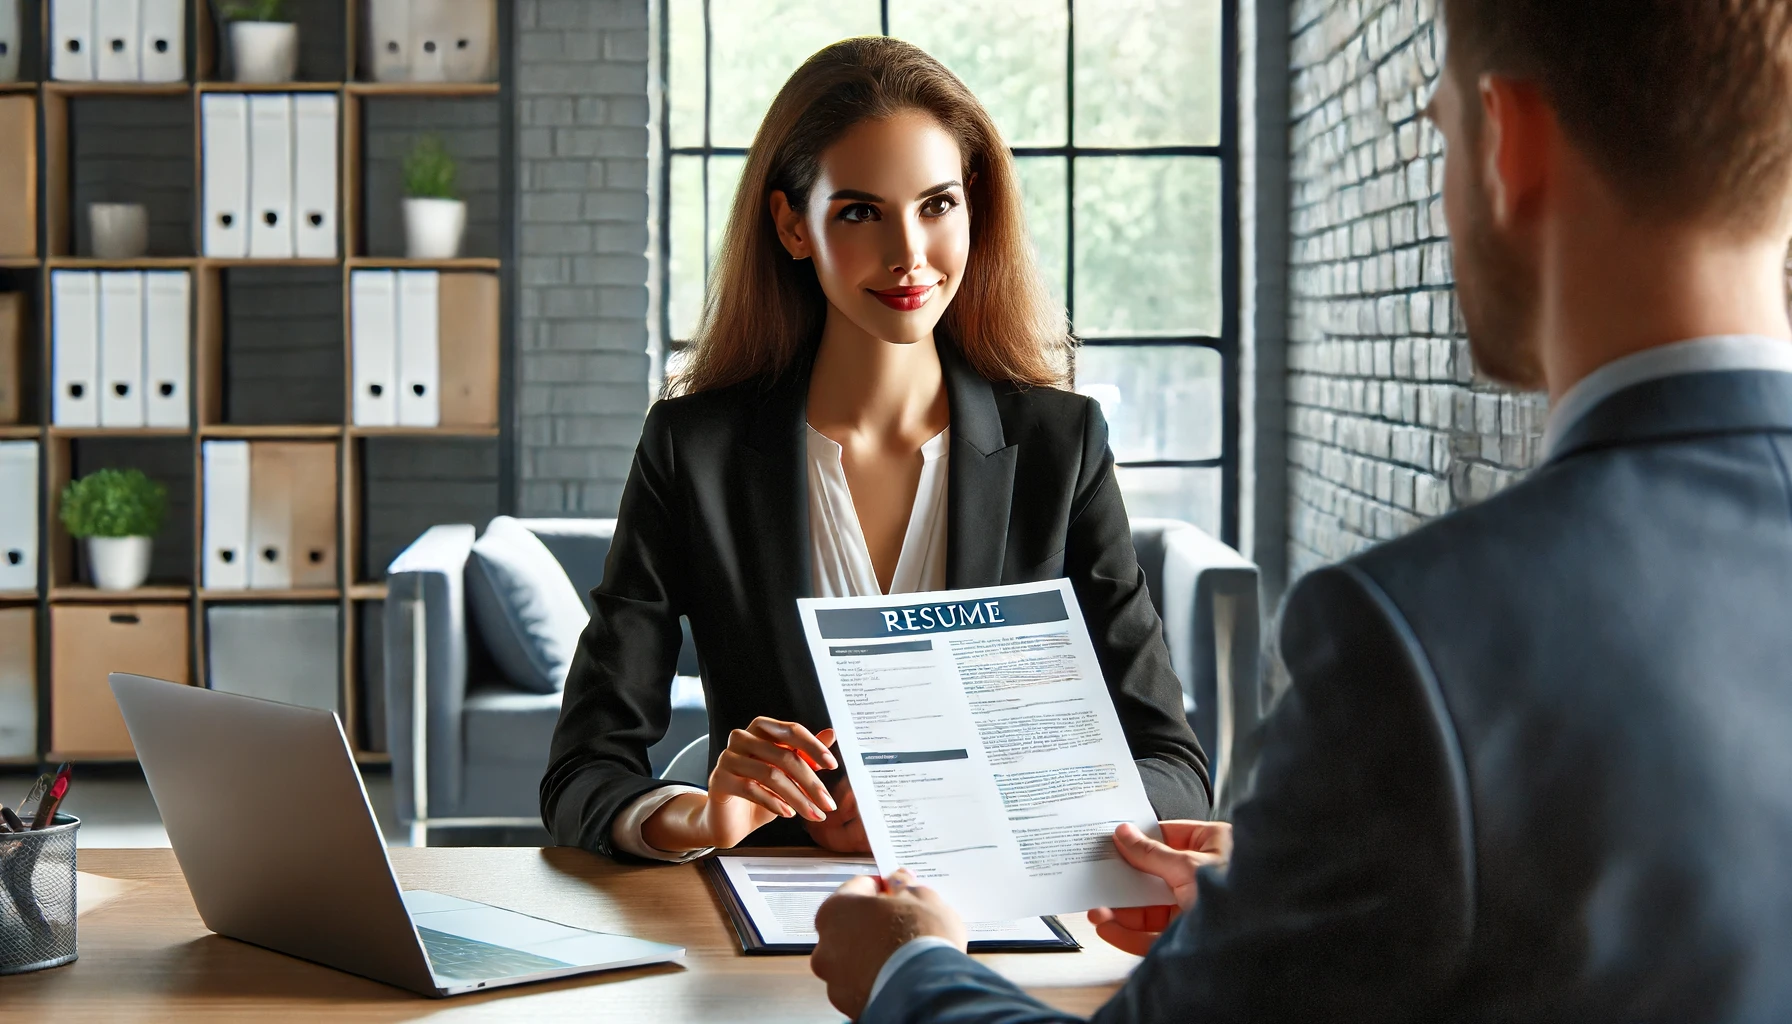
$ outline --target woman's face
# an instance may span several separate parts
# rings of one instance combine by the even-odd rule
[[[966,199],[962,153],[955,139],[925,112],[905,111],[889,118],[860,123],[822,154],[819,173],[804,214],[796,214],[781,191],[771,194],[772,212],[784,245],[794,259],[812,259],[821,285],[832,307],[872,337],[895,343],[910,343],[929,338],[960,285],[970,246],[970,212]]]

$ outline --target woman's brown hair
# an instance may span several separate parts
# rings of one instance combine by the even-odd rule
[[[958,292],[939,323],[942,331],[985,379],[1027,386],[1064,386],[1070,342],[1063,313],[1050,298],[1036,268],[1012,158],[991,118],[963,83],[935,59],[912,44],[881,36],[843,40],[814,54],[788,79],[769,108],[751,147],[724,235],[688,366],[668,387],[675,393],[696,393],[782,372],[821,334],[828,306],[811,261],[793,261],[779,241],[769,207],[770,193],[781,190],[797,211],[804,211],[819,173],[821,154],[857,124],[911,110],[926,112],[957,140],[964,158],[970,219],[970,251]]]

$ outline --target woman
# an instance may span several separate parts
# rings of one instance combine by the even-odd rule
[[[544,818],[558,843],[675,861],[739,843],[818,844],[842,852],[868,851],[849,788],[829,749],[833,736],[796,611],[799,596],[857,596],[1071,579],[1152,804],[1162,818],[1204,818],[1211,800],[1205,756],[1183,717],[1181,692],[1133,549],[1098,406],[1064,389],[1067,335],[1032,263],[1012,161],[989,117],[957,78],[912,44],[864,37],[825,48],[795,73],[772,104],[747,160],[689,368],[650,413],[621,505],[604,581],[569,675],[542,792]],[[712,773],[707,791],[654,781],[645,752],[669,724],[669,686],[681,642],[680,615],[690,618],[711,718]]]

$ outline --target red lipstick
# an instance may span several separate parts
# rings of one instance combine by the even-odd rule
[[[880,290],[872,290],[871,294],[887,306],[898,311],[911,311],[918,310],[927,303],[938,286],[938,282],[923,286],[906,286]]]

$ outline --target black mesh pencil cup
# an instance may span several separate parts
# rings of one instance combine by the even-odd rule
[[[0,834],[0,975],[20,973],[58,966],[76,960],[76,835],[80,820],[67,814],[57,814],[50,828],[17,834]]]

